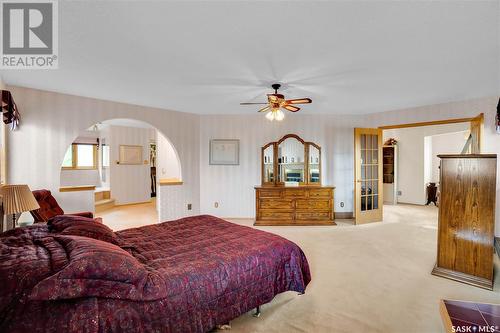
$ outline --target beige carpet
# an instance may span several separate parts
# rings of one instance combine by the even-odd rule
[[[103,222],[108,226],[115,231],[147,225],[154,223],[159,220],[156,209],[156,200],[151,200],[153,202],[121,206],[116,206],[110,209],[97,213],[96,216],[103,218]]]
[[[263,333],[309,332],[313,333],[336,332],[444,332],[439,313],[438,303],[441,298],[500,303],[498,278],[493,292],[430,275],[436,259],[437,209],[433,207],[400,205],[396,206],[385,206],[384,222],[354,227],[350,221],[340,221],[337,227],[263,227],[259,228],[282,236],[293,241],[303,249],[311,266],[312,278],[305,295],[300,296],[292,291],[279,295],[271,302],[261,307],[262,313],[260,318],[251,317],[251,312],[231,321],[232,333],[242,332]],[[153,204],[115,208],[100,214],[106,224],[116,230],[148,224],[157,219]],[[236,223],[252,226],[253,220],[231,220]]]
[[[312,273],[312,281],[303,296],[290,292],[279,295],[269,304],[262,306],[262,316],[254,319],[249,312],[231,322],[231,332],[315,332],[444,332],[437,305],[441,298],[500,303],[497,278],[494,292],[489,291],[430,275],[436,260],[437,208],[401,205],[396,206],[385,206],[385,222],[361,226],[355,226],[343,224],[337,227],[262,227],[258,228],[283,236],[293,241],[301,247],[308,258]],[[250,221],[233,221],[248,226]]]

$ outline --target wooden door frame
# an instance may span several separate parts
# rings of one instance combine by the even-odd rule
[[[378,129],[384,130],[408,128],[417,127],[438,125],[442,125],[458,123],[469,123],[472,128],[474,122],[479,121],[481,125],[480,127],[479,146],[481,150],[484,140],[484,131],[483,127],[484,121],[484,113],[481,113],[476,116],[472,117],[458,118],[454,118],[422,122],[407,123],[390,125],[378,126]],[[354,162],[354,197],[353,216],[355,220],[356,214],[356,187],[357,179],[356,168],[357,170],[356,162]],[[354,154],[356,154],[355,149],[355,141],[354,144]],[[356,160],[356,156],[354,156],[354,160]],[[383,197],[382,200],[383,203]]]
[[[484,113],[481,113],[474,117],[464,118],[456,118],[441,120],[424,122],[410,123],[401,124],[395,125],[379,126],[378,128],[384,130],[407,128],[427,126],[442,125],[458,123],[469,123],[469,127],[472,135],[471,153],[476,154],[482,153],[484,142]],[[477,130],[478,133],[474,134],[474,130]]]
[[[423,122],[409,123],[400,124],[392,125],[379,126],[378,128],[383,130],[394,129],[427,126],[440,125],[458,123],[463,123],[475,121],[479,119],[484,123],[484,113],[480,113],[479,115],[473,117],[465,118],[456,118],[441,120]]]

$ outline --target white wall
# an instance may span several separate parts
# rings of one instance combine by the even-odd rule
[[[110,148],[110,185],[111,195],[117,205],[145,202],[151,200],[151,185],[149,155],[149,146],[151,141],[155,140],[156,134],[154,129],[118,126],[110,126],[109,129],[108,143]],[[119,149],[120,145],[127,145],[142,146],[142,162],[146,161],[146,164],[134,165],[126,165],[118,164],[119,158]]]
[[[74,186],[89,185],[100,186],[101,184],[99,177],[99,173],[98,170],[61,170],[61,175],[60,186]]]
[[[432,136],[428,136],[424,137],[424,183],[426,184],[430,182],[433,182],[432,175],[432,171],[433,167]]]
[[[470,130],[458,132],[442,134],[440,135],[431,136],[431,152],[432,156],[431,165],[431,177],[430,181],[437,183],[440,182],[440,171],[439,173],[440,160],[436,155],[443,154],[460,154],[462,151],[470,134]]]
[[[438,134],[462,131],[468,129],[470,125],[469,123],[458,123],[454,124],[417,127],[387,130],[383,130],[384,141],[390,138],[395,138],[398,142],[398,175],[397,190],[402,192],[398,197],[398,203],[409,203],[422,205],[426,203],[425,172],[425,137]]]
[[[99,177],[100,181],[99,188],[106,189],[110,190],[110,170],[111,170],[110,166],[103,167],[102,155],[102,150],[99,153]],[[101,124],[99,127],[99,132],[100,150],[105,144],[109,149],[110,133],[110,126],[106,124]],[[111,165],[111,156],[109,156],[109,161]]]
[[[168,140],[168,139],[159,133],[158,133],[156,138],[157,148],[157,159],[156,163],[157,175],[157,180],[168,178],[182,179],[181,168],[178,158],[177,153],[172,145]]]
[[[8,152],[10,183],[27,183],[32,189],[49,188],[65,210],[79,210],[93,207],[93,192],[85,193],[84,197],[78,197],[70,192],[59,193],[60,179],[60,165],[67,147],[81,131],[98,122],[115,118],[126,118],[144,121],[154,126],[171,141],[176,148],[183,167],[183,184],[179,188],[181,195],[169,197],[164,195],[161,200],[167,200],[170,207],[175,207],[185,215],[200,213],[199,198],[199,117],[192,114],[119,103],[13,86],[9,87],[21,112],[22,122],[19,130],[9,133]],[[160,220],[169,220],[168,213],[160,203]],[[192,203],[193,208],[190,212],[186,208],[187,203]]]

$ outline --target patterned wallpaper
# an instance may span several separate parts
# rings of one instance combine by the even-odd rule
[[[169,198],[169,208],[175,207],[187,215],[199,213],[199,116],[187,113],[181,113],[158,109],[56,93],[26,88],[9,86],[22,113],[22,124],[18,131],[9,133],[8,144],[9,182],[28,184],[32,189],[49,188],[63,207],[69,211],[93,209],[93,192],[77,192],[59,193],[60,179],[60,165],[67,147],[81,131],[100,121],[117,118],[127,118],[145,121],[154,126],[171,141],[176,148],[183,168],[182,173],[185,183],[182,187],[182,195]],[[162,211],[159,216],[164,220],[169,216]],[[187,212],[187,203],[192,203],[193,209]]]
[[[339,212],[353,212],[353,127],[373,127],[395,124],[474,116],[485,112],[485,136],[484,151],[500,154],[500,136],[494,132],[494,118],[498,99],[493,97],[357,116],[310,115],[300,114],[288,115],[284,122],[270,122],[261,115],[235,116],[222,115],[202,116],[42,91],[18,87],[9,87],[13,93],[21,111],[22,123],[19,130],[10,134],[8,139],[9,181],[13,183],[27,183],[33,188],[50,188],[65,207],[87,207],[92,199],[73,198],[57,191],[59,185],[59,167],[66,148],[80,131],[99,121],[115,118],[130,118],[148,122],[159,129],[174,145],[181,161],[184,185],[160,187],[159,211],[161,220],[199,213],[213,214],[224,217],[253,217],[255,213],[254,186],[260,184],[260,147],[288,133],[296,133],[305,140],[315,142],[322,147],[323,184],[336,186],[335,195],[335,210]],[[223,166],[209,165],[209,139],[240,139],[240,166]],[[497,203],[500,207],[500,174],[497,186]],[[500,223],[500,208],[497,212],[497,224]],[[192,210],[187,210],[187,203],[192,203]],[[500,226],[496,233],[500,236]],[[215,208],[214,202],[220,204]]]

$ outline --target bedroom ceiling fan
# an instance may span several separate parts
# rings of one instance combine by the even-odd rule
[[[307,104],[312,103],[312,99],[308,98],[292,99],[286,100],[283,94],[279,94],[278,89],[282,86],[276,83],[271,86],[274,90],[274,94],[267,94],[268,99],[268,103],[240,103],[240,105],[267,105],[261,109],[257,112],[267,112],[266,118],[272,121],[275,120],[279,121],[283,120],[285,116],[282,109],[292,112],[296,112],[300,110],[300,108],[293,105],[300,104]]]

